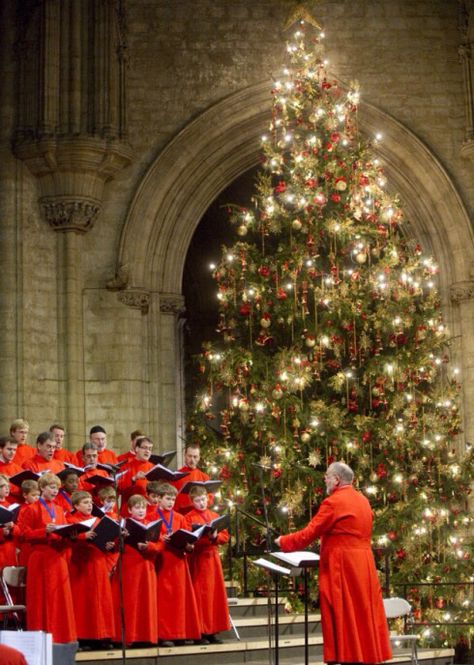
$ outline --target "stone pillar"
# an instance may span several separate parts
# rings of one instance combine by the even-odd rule
[[[467,280],[451,285],[451,300],[454,306],[459,307],[459,323],[461,335],[461,360],[462,369],[461,380],[463,387],[463,409],[464,421],[463,425],[464,431],[464,438],[467,443],[474,444],[474,412],[472,406],[474,403],[474,382],[468,379],[474,376],[474,280]]]
[[[2,33],[0,41],[0,66],[2,73],[2,102],[0,106],[0,134],[2,148],[0,152],[0,262],[1,268],[0,291],[0,319],[2,323],[2,333],[0,337],[0,362],[4,386],[0,394],[0,420],[2,424],[2,431],[6,432],[13,418],[26,416],[23,410],[23,374],[18,353],[21,349],[22,311],[20,299],[21,272],[18,268],[21,264],[21,238],[23,219],[21,212],[21,186],[23,165],[17,162],[5,146],[9,146],[13,129],[15,106],[14,90],[16,81],[14,63],[11,52],[11,46],[14,42],[15,7],[13,2],[0,2],[0,22]]]
[[[466,124],[465,139],[461,149],[461,155],[467,158],[474,159],[474,59],[474,8],[469,9],[463,2],[463,10],[461,20],[461,27],[462,42],[458,49],[459,57],[463,72],[464,88],[464,103]]]
[[[159,400],[158,404],[160,441],[161,447],[167,451],[176,447],[177,453],[177,465],[181,465],[184,440],[184,377],[182,339],[180,317],[184,309],[184,297],[176,293],[160,293],[159,298],[159,304],[160,312],[157,357],[159,385]]]
[[[84,356],[81,254],[84,234],[90,230],[100,217],[105,183],[131,162],[132,154],[126,139],[125,113],[126,23],[123,0],[38,0],[33,3],[17,3],[17,29],[16,48],[18,67],[17,125],[14,133],[13,150],[16,157],[24,162],[37,179],[39,208],[50,229],[57,233],[57,293],[59,309],[58,326],[61,406],[60,415],[67,428],[69,446],[76,447],[83,443],[86,423],[84,386]]]

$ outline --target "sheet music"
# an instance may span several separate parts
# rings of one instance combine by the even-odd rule
[[[304,567],[306,566],[311,567],[316,566],[320,558],[319,554],[311,551],[298,551],[294,552],[275,552],[271,553],[271,556],[275,557],[286,563],[296,567]]]
[[[252,562],[253,564],[279,574],[289,575],[291,574],[291,570],[282,566],[277,565],[270,561],[263,558],[260,558]]]
[[[28,665],[53,665],[52,656],[52,634],[41,631],[6,631],[0,631],[0,643],[16,649],[22,653],[27,661]]]

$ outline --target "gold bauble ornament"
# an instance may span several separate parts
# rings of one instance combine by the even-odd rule
[[[292,228],[297,231],[301,230],[302,226],[302,222],[298,219],[294,219],[292,223]]]
[[[237,234],[240,236],[244,236],[247,234],[248,230],[247,226],[245,225],[240,225],[237,229]]]
[[[367,254],[363,252],[358,252],[355,257],[358,264],[364,264],[367,260]]]

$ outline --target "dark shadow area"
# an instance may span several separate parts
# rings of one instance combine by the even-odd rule
[[[234,180],[214,201],[203,216],[194,234],[188,250],[183,277],[183,293],[185,297],[186,313],[186,323],[184,331],[185,377],[185,396],[187,414],[192,407],[197,388],[198,367],[192,357],[201,352],[203,342],[219,340],[219,335],[216,331],[218,316],[217,286],[212,276],[210,264],[219,262],[222,245],[232,246],[238,239],[235,227],[229,221],[228,205],[240,205],[249,207],[255,191],[255,181],[259,166],[255,167]]]

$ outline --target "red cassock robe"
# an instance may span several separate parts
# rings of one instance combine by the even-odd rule
[[[22,653],[15,649],[6,645],[0,644],[0,663],[3,665],[27,665],[27,661]]]
[[[27,566],[28,561],[30,554],[32,550],[32,543],[24,541],[23,533],[18,526],[18,531],[15,536],[16,545],[18,549],[17,558],[19,566]],[[22,521],[22,513],[29,508],[31,504],[23,503],[20,507],[17,518],[17,525],[20,525]]]
[[[145,473],[155,466],[150,461],[140,461],[134,458],[121,467],[120,472],[127,472],[119,479],[118,490],[122,497],[121,510],[121,515],[125,517],[129,515],[127,504],[128,499],[135,494],[146,496],[146,488],[148,481],[145,479],[140,478],[133,482],[132,479],[139,471]]]
[[[109,474],[103,469],[93,468],[89,469],[79,477],[79,482],[78,489],[91,493],[94,498],[97,498],[97,493],[101,486],[96,486],[88,482],[87,479],[95,475],[106,477],[109,477]]]
[[[106,448],[98,453],[98,462],[102,464],[117,464],[117,456],[115,452],[107,448]],[[75,464],[82,468],[85,466],[82,450],[81,448],[75,455]]]
[[[33,457],[36,453],[36,447],[33,447],[27,444],[22,444],[17,446],[17,449],[13,461],[21,467],[24,461]]]
[[[71,494],[63,488],[61,488],[54,502],[61,506],[66,516],[74,510],[72,502]]]
[[[61,471],[65,468],[65,464],[62,462],[54,459],[50,460],[47,460],[43,457],[41,455],[35,454],[32,458],[28,459],[23,462],[23,469],[28,469],[37,473],[46,471],[47,470],[52,473],[55,474]]]
[[[322,502],[317,513],[305,528],[292,534],[281,537],[281,549],[286,552],[304,549],[317,538],[321,538],[319,577],[319,587],[321,618],[324,643],[324,661],[328,663],[379,663],[391,659],[392,655],[380,586],[371,549],[371,535],[373,516],[368,500],[350,485],[338,488]]]
[[[0,473],[5,475],[9,478],[25,470],[15,462],[6,462],[0,461]],[[10,493],[6,499],[9,504],[18,503],[22,503],[23,499],[22,495],[21,488],[11,483],[10,484]]]
[[[73,542],[69,566],[71,586],[74,602],[74,611],[76,622],[78,639],[95,640],[112,639],[115,633],[114,610],[107,558],[107,554],[85,539],[85,534],[80,534]],[[79,512],[66,516],[69,523],[84,521],[91,518]],[[98,517],[93,526],[99,522]]]
[[[171,547],[159,541],[159,551],[156,561],[157,580],[158,620],[158,636],[160,640],[201,639],[200,618],[188,565],[188,557],[186,553]],[[163,515],[166,521],[171,524],[172,531],[185,527],[184,517],[174,511],[163,511],[159,516]],[[161,533],[161,539],[167,532],[167,526],[163,521]]]
[[[0,525],[0,570],[5,566],[15,566],[17,562],[16,551],[16,541],[19,535],[19,530],[17,525],[15,524],[10,532],[6,536],[3,529]],[[8,508],[10,504],[7,499],[2,501],[0,501],[0,506]]]
[[[21,511],[18,525],[23,539],[31,545],[31,552],[29,556],[26,586],[27,630],[41,630],[52,633],[54,643],[64,643],[76,641],[77,636],[68,566],[70,547],[68,539],[52,534],[46,535],[45,526],[53,520],[50,512],[54,514],[54,521],[58,524],[65,524],[66,520],[62,509],[53,502],[45,501],[50,513],[41,502],[37,501]]]
[[[157,591],[157,584],[155,566],[155,560],[159,547],[158,543],[149,543],[146,550],[140,551],[125,543],[122,561],[122,580],[124,611],[125,637],[126,644],[137,642],[148,642],[156,645],[158,638]],[[112,580],[112,585],[115,613],[115,622],[116,628],[115,641],[121,641],[120,604],[120,595],[118,571],[115,571]]]
[[[230,629],[229,613],[227,601],[227,596],[220,557],[218,550],[218,545],[228,542],[229,535],[227,530],[223,530],[218,533],[216,540],[212,541],[206,535],[196,542],[194,550],[189,556],[189,565],[198,607],[201,619],[201,633],[206,634],[212,634]],[[213,519],[219,517],[218,513],[209,510],[199,511],[195,509],[186,514],[186,528],[191,531],[193,524],[204,524],[209,522]]]
[[[178,490],[178,494],[175,502],[174,509],[184,515],[190,510],[194,508],[193,504],[189,497],[189,494],[180,494],[179,492],[182,487],[188,482],[193,481],[206,481],[210,479],[209,475],[199,469],[192,469],[186,465],[179,469],[180,472],[187,472],[189,475],[181,479],[170,482]],[[209,506],[213,503],[213,495],[209,495]]]
[[[75,465],[76,457],[74,453],[66,449],[62,448],[54,450],[54,455],[53,459],[63,462],[67,462]]]

